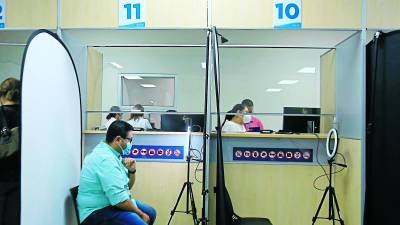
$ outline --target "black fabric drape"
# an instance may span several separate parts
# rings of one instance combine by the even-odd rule
[[[399,190],[400,154],[400,31],[396,31],[389,33],[382,33],[367,45],[366,66],[367,83],[366,84],[367,129],[366,134],[366,192],[364,218],[364,225],[394,225],[400,224],[398,216],[400,208],[400,194]]]

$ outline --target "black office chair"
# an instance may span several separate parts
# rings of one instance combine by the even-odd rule
[[[272,224],[268,218],[261,218],[245,217],[241,217],[237,215],[234,211],[232,203],[228,192],[226,188],[225,188],[224,192],[225,202],[225,206],[226,214],[228,218],[227,219],[228,224],[233,225],[272,225]]]
[[[73,205],[75,210],[76,215],[77,223],[80,224],[79,215],[77,203],[77,199],[78,191],[79,186],[78,186],[71,188],[70,191],[73,201]]]

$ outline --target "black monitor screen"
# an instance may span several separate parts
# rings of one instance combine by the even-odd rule
[[[202,114],[196,114],[180,115],[176,115],[164,114],[166,115],[161,115],[161,130],[164,131],[182,132],[186,132],[187,130],[187,125],[185,121],[191,121],[191,131],[194,132],[199,132],[203,131],[204,121],[204,115]]]
[[[308,116],[305,114],[320,114],[320,109],[318,108],[309,108],[289,107],[285,107],[284,110],[285,116],[284,114],[283,121],[283,130],[298,133],[319,133],[320,131],[320,116]],[[292,114],[304,114],[304,116],[302,115],[289,115]],[[314,126],[314,130],[312,130],[312,126]]]

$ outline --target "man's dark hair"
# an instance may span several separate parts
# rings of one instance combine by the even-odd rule
[[[253,105],[254,105],[252,100],[248,99],[244,99],[241,104],[247,107],[253,107]]]
[[[134,130],[132,126],[128,123],[124,121],[120,120],[116,120],[110,125],[107,131],[106,137],[106,141],[107,143],[111,143],[115,138],[115,137],[119,136],[123,138],[126,138],[129,131],[133,131]]]

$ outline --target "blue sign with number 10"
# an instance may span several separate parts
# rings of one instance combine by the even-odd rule
[[[294,19],[298,17],[299,13],[299,8],[296,4],[292,3],[291,3],[287,5],[286,6],[284,10],[283,7],[284,6],[281,2],[280,4],[277,4],[276,7],[278,10],[278,17],[279,19],[283,19],[283,13],[285,13],[285,16],[290,19]]]
[[[301,0],[275,0],[274,9],[274,27],[277,28],[301,28],[302,24],[301,23]]]

